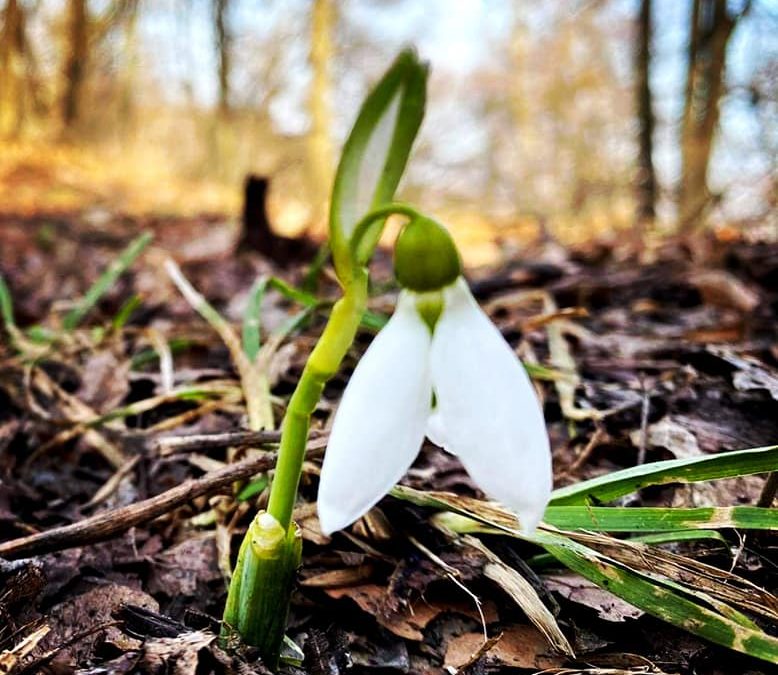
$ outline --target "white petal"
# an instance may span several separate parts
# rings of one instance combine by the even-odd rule
[[[446,449],[458,455],[468,472],[484,492],[516,512],[526,533],[533,531],[541,519],[550,496],[552,478],[549,442],[541,407],[523,366],[497,329],[477,305],[464,281],[460,279],[444,291],[444,309],[434,331],[431,352],[432,380],[436,398],[437,436],[444,440]]]
[[[406,472],[420,449],[431,404],[431,388],[429,358],[431,336],[428,328],[416,311],[414,297],[405,291],[400,297],[395,313],[361,359],[348,384],[336,414],[322,468],[318,498],[318,512],[322,530],[327,533],[342,529],[360,517],[384,496]]]

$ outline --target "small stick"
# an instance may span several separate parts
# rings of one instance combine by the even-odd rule
[[[231,488],[232,484],[273,467],[276,462],[275,452],[253,457],[206,474],[198,479],[193,479],[153,497],[133,504],[99,513],[78,522],[31,535],[0,543],[0,557],[10,559],[37,555],[107,540],[136,526],[154,519],[200,496],[213,494]],[[311,457],[316,452],[312,450],[308,453]]]
[[[648,423],[650,407],[650,399],[649,392],[646,386],[644,374],[640,373],[639,379],[642,392],[640,436],[638,454],[636,463],[638,466],[645,463],[647,449],[648,433]]]
[[[187,435],[177,436],[170,436],[157,439],[154,443],[154,448],[164,455],[180,452],[202,451],[232,447],[250,447],[279,442],[281,437],[281,431],[235,431],[220,433]],[[309,435],[310,440],[318,440],[328,436],[328,432],[312,430]]]

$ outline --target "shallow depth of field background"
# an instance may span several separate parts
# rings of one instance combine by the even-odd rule
[[[774,235],[775,161],[778,150],[778,3],[773,1],[655,0],[649,3],[650,27],[641,16],[646,0],[581,0],[573,2],[514,0],[65,0],[2,0],[3,24],[0,39],[0,211],[20,213],[58,212],[95,207],[130,213],[192,214],[203,212],[238,215],[242,182],[248,172],[271,176],[271,219],[279,231],[322,233],[328,191],[338,152],[364,94],[402,46],[413,44],[431,65],[428,114],[400,194],[449,222],[472,262],[488,261],[540,236],[570,243],[627,232],[641,237],[698,228]],[[681,196],[685,160],[707,175],[706,191],[692,190],[701,201],[687,218]],[[649,90],[641,87],[640,37],[649,26]],[[656,189],[646,204],[646,155],[654,166]],[[703,80],[718,63],[723,70],[721,91]],[[640,148],[641,131],[649,121],[653,117],[652,146]],[[726,35],[724,50],[714,44],[716,35]],[[711,146],[703,159],[694,148]],[[650,110],[639,105],[649,91]]]

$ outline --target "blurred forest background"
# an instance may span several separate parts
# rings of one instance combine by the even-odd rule
[[[428,115],[401,196],[416,201],[451,224],[473,261],[487,260],[498,245],[549,235],[567,244],[598,236],[696,231],[702,227],[752,236],[777,236],[775,214],[778,144],[778,4],[772,0],[581,0],[573,2],[507,0],[0,0],[0,211],[22,213],[57,212],[96,206],[131,213],[238,213],[244,177],[250,172],[271,176],[270,214],[281,232],[322,231],[326,202],[338,151],[366,91],[402,46],[413,43],[432,66]]]

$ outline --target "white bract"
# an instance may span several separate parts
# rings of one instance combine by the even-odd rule
[[[528,376],[514,352],[475,301],[462,277],[442,290],[443,308],[432,332],[417,310],[417,293],[402,290],[394,315],[370,346],[351,377],[335,417],[321,475],[317,508],[322,530],[328,534],[351,524],[378,502],[406,472],[417,455],[425,436],[459,458],[468,472],[485,493],[517,513],[522,531],[532,533],[542,518],[552,488],[551,455],[542,411]]]

